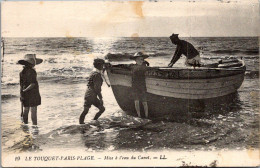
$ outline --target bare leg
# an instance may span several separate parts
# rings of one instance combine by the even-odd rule
[[[105,110],[105,108],[102,104],[102,106],[98,107],[99,108],[99,112],[95,115],[94,120],[97,120],[102,114]]]
[[[148,117],[148,106],[147,102],[142,102],[143,106],[144,106],[145,116],[147,119]]]
[[[139,118],[140,116],[141,118],[140,109],[139,100],[135,100],[135,108],[137,112]]]
[[[84,107],[84,110],[80,116],[79,121],[80,124],[84,124],[85,116],[86,116],[88,112],[90,107]]]
[[[33,125],[37,125],[37,106],[33,107],[31,107],[31,117]]]
[[[29,107],[24,107],[23,119],[25,124],[28,124],[28,119]]]
[[[24,107],[22,101],[21,104],[21,115],[20,115],[22,123],[24,123],[23,115],[24,113]]]

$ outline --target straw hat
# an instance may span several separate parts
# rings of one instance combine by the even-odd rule
[[[134,56],[130,57],[130,59],[134,60],[139,57],[143,57],[145,59],[149,57],[149,56],[142,53],[142,52],[138,52],[134,54]]]
[[[42,59],[36,58],[36,54],[26,54],[24,57],[24,59],[18,61],[18,64],[25,65],[27,65],[29,63],[33,65],[36,65],[41,63],[44,61]]]

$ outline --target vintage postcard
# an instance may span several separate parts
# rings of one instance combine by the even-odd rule
[[[176,166],[207,166],[211,167],[226,166],[259,166],[259,2],[254,0],[172,0],[168,1],[9,1],[1,2],[1,166],[6,167],[96,167]]]

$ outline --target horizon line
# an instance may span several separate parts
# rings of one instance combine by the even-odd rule
[[[49,36],[43,37],[39,36],[33,37],[9,37],[11,36],[3,37],[4,36],[0,37],[3,39],[4,38],[152,38],[150,37],[157,38],[169,38],[169,36],[138,36],[134,37],[128,36],[106,37],[101,37],[87,36],[83,37],[85,36],[73,36],[69,37],[61,36]],[[260,37],[260,36],[256,35],[252,36],[178,36],[181,38],[206,38],[204,37],[209,38],[225,38],[229,37],[227,38],[234,37]]]

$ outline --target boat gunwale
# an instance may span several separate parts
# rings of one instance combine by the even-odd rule
[[[185,77],[177,77],[179,78],[173,77],[167,77],[152,75],[146,75],[147,78],[164,79],[168,79],[183,80],[187,80],[185,79],[191,80],[208,79],[214,79],[226,77],[242,74],[244,74],[246,70],[245,66],[241,67],[236,67],[238,68],[231,70],[235,72],[233,73],[220,75],[218,76],[197,77],[189,77],[191,76]],[[131,72],[126,70],[122,68],[117,67],[113,67],[113,69],[110,69],[110,72],[113,74],[119,74],[124,75],[131,76]],[[206,69],[209,70],[220,71],[220,70],[216,68],[214,69]],[[226,71],[232,71],[229,69],[222,69]],[[181,70],[187,70],[185,69],[178,69]],[[156,68],[155,70],[157,70]],[[159,68],[158,70],[160,70]],[[178,70],[177,68],[176,70]],[[166,71],[165,73],[167,73]],[[117,69],[114,69],[115,68]],[[120,71],[122,72],[119,72]]]
[[[218,68],[202,67],[192,67],[188,66],[184,67],[161,67],[157,66],[153,67],[146,67],[149,69],[166,70],[198,70],[196,71],[205,70],[217,70],[222,71],[220,70],[232,71],[241,70],[245,68],[245,64],[244,60],[240,60],[240,61],[242,64],[242,65],[238,67],[222,68]],[[110,63],[109,62],[110,66],[108,66],[108,69],[113,68],[120,68],[121,70],[121,67],[117,67],[115,66],[122,65],[135,65],[133,64],[117,64],[113,65]]]
[[[216,83],[216,82],[212,80],[216,80],[221,79],[221,80],[221,81],[217,81],[218,82],[221,82],[222,80],[226,80],[225,78],[233,78],[231,79],[227,79],[229,80],[231,80],[234,78],[238,78],[239,76],[244,78],[244,73],[238,73],[240,74],[235,74],[228,76],[222,76],[218,78],[209,78],[201,79],[195,78],[197,79],[191,79],[192,81],[192,83],[200,83],[204,82],[209,83]],[[184,83],[190,83],[190,81],[186,79],[170,78],[172,79],[166,78],[158,78],[147,76],[146,75],[146,80],[151,80],[159,82],[174,82],[176,80],[177,82]],[[120,76],[122,78],[131,78],[131,75],[127,74],[113,73],[110,74],[113,75]]]

